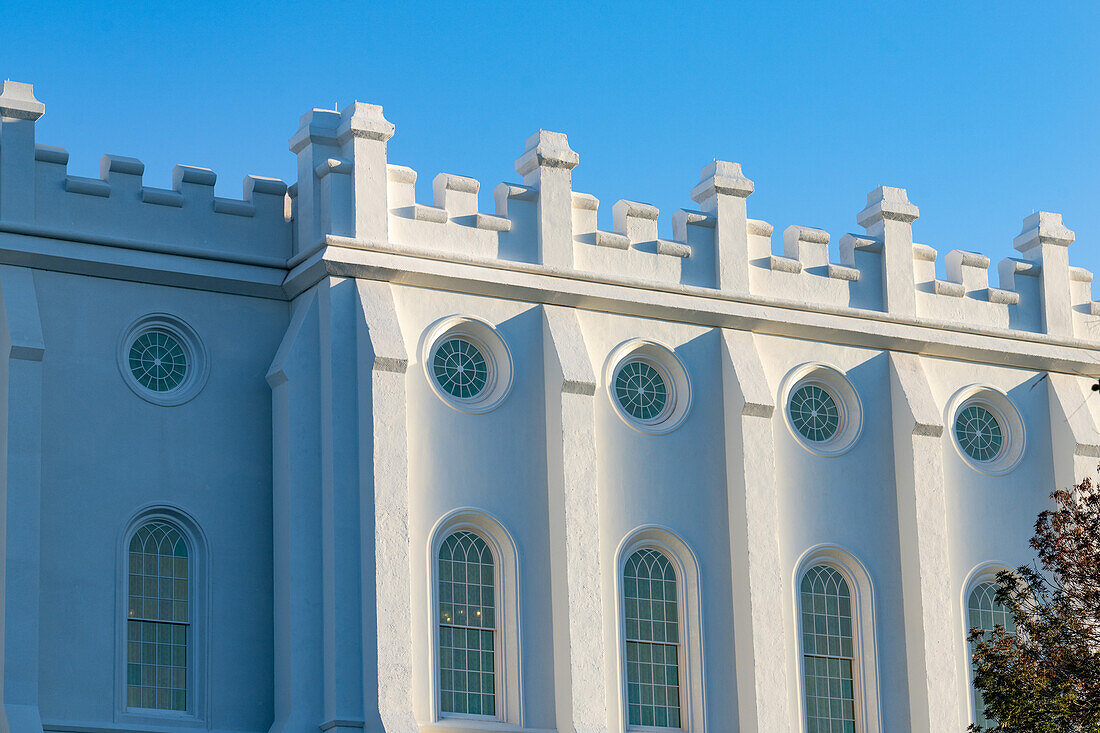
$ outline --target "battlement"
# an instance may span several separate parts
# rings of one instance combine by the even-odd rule
[[[316,171],[316,176],[297,184],[311,189],[309,200],[321,212],[303,215],[301,202],[296,209],[299,247],[320,247],[334,235],[341,241],[460,261],[525,263],[583,276],[679,289],[712,289],[726,295],[792,301],[805,307],[852,308],[926,319],[1089,339],[1100,308],[1091,298],[1091,273],[1069,266],[1065,248],[1074,239],[1057,214],[1043,212],[1027,217],[1014,244],[1021,256],[999,263],[999,287],[990,286],[989,257],[957,249],[946,254],[946,279],[936,278],[936,249],[912,240],[912,224],[920,214],[903,188],[881,187],[871,192],[856,219],[864,232],[843,234],[830,253],[831,235],[819,229],[792,224],[783,231],[779,254],[773,246],[773,225],[749,218],[746,204],[755,187],[735,162],[715,161],[705,166],[689,195],[698,208],[676,210],[671,217],[673,239],[658,236],[660,211],[653,205],[623,198],[611,205],[612,230],[598,228],[599,199],[571,188],[571,171],[581,161],[563,133],[541,131],[531,136],[514,166],[523,183],[502,183],[494,189],[495,215],[478,211],[479,181],[446,172],[434,177],[432,203],[415,201],[416,171],[388,161],[385,144],[394,131],[378,106],[355,104],[340,112],[316,110],[306,116],[290,147],[299,157],[299,171]],[[355,135],[356,125],[369,122],[374,134]]]
[[[271,178],[245,176],[242,200],[214,196],[215,173],[207,168],[178,165],[173,169],[171,190],[143,185],[144,164],[138,159],[114,155],[101,156],[99,178],[78,177],[67,173],[68,152],[62,148],[34,143],[34,123],[44,112],[44,106],[35,99],[30,85],[7,81],[0,88],[0,229],[80,241],[90,241],[120,247],[282,267],[291,253],[291,231],[285,182]]]
[[[936,277],[937,249],[913,240],[912,225],[921,213],[902,188],[876,187],[855,219],[863,233],[843,233],[837,240],[824,230],[793,224],[786,227],[777,243],[772,223],[749,218],[747,202],[755,187],[736,162],[714,161],[705,165],[689,195],[695,206],[670,213],[672,238],[659,237],[661,212],[654,205],[624,198],[611,204],[611,230],[598,227],[599,199],[572,189],[572,171],[581,161],[563,133],[540,131],[529,137],[514,166],[521,181],[500,183],[492,189],[494,212],[480,211],[481,182],[463,175],[439,173],[432,179],[431,202],[416,201],[417,171],[388,160],[387,143],[396,132],[378,105],[355,103],[340,111],[315,109],[303,115],[289,148],[297,157],[298,180],[289,188],[281,181],[247,175],[241,200],[214,197],[215,173],[201,167],[175,166],[171,190],[143,185],[144,164],[132,158],[104,155],[98,179],[68,175],[66,150],[34,143],[34,122],[45,112],[29,85],[5,82],[0,92],[0,230],[261,265],[289,271],[313,254],[333,245],[500,267],[517,266],[567,277],[728,298],[778,302],[809,309],[873,311],[900,317],[1094,340],[1100,305],[1091,299],[1092,273],[1069,265],[1068,248],[1075,236],[1054,212],[1028,215],[1013,245],[1018,254],[997,263],[998,285],[991,285],[988,256],[956,249],[945,255],[945,278]]]

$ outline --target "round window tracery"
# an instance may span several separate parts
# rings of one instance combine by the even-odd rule
[[[165,314],[150,314],[135,321],[124,334],[118,346],[118,363],[123,379],[135,394],[152,403],[167,406],[179,405],[192,399],[204,386],[208,370],[205,348],[195,331],[181,319]]]
[[[800,387],[793,393],[790,402],[790,411],[791,419],[799,433],[809,440],[817,442],[827,441],[835,436],[840,426],[840,413],[835,399],[823,388],[815,384],[809,384]]]
[[[947,403],[944,425],[951,425],[950,435],[959,454],[974,470],[989,475],[1003,475],[1014,469],[1022,458],[1025,446],[1025,430],[1020,412],[1009,398],[998,389],[979,385],[970,385],[957,391]]]
[[[960,411],[955,423],[956,437],[964,451],[975,460],[985,462],[995,459],[1001,452],[1003,445],[1003,432],[999,422],[992,412],[982,406],[972,404]]]
[[[649,421],[658,418],[665,410],[668,405],[669,390],[665,379],[657,369],[645,361],[636,360],[625,363],[619,370],[615,380],[615,393],[620,405],[630,415],[638,420]]]
[[[143,386],[156,392],[166,392],[179,387],[187,376],[188,360],[182,344],[168,331],[161,329],[154,329],[141,334],[131,345],[129,355],[129,365],[135,379]]]
[[[820,363],[807,363],[794,368],[785,378],[780,389],[780,396],[785,406],[787,426],[793,436],[806,450],[823,457],[838,456],[850,450],[858,440],[862,431],[862,410],[859,397],[850,380],[836,368]]]
[[[611,352],[605,365],[604,377],[608,397],[618,416],[629,426],[637,431],[654,435],[666,434],[676,429],[686,419],[691,403],[691,386],[686,369],[673,350],[656,342],[642,339],[633,339],[621,344]]]
[[[509,349],[495,328],[488,323],[479,319],[455,315],[440,319],[425,332],[422,343],[423,366],[431,388],[442,401],[458,411],[470,414],[480,414],[493,410],[503,402],[510,390],[513,377],[513,366]]]
[[[483,392],[489,380],[489,364],[484,354],[472,341],[464,338],[452,338],[442,342],[435,351],[432,368],[436,379],[442,389],[452,396],[461,399],[474,399]]]

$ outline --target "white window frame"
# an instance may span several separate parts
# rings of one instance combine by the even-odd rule
[[[431,623],[429,704],[433,722],[450,721],[467,721],[472,725],[502,723],[523,727],[522,678],[520,671],[520,628],[518,614],[519,585],[518,554],[512,537],[497,519],[477,509],[463,508],[452,511],[439,520],[431,531],[428,548],[429,618]],[[494,654],[496,692],[494,716],[442,712],[440,678],[438,556],[441,545],[451,534],[463,530],[474,533],[486,542],[493,556],[494,566],[495,633]]]
[[[621,542],[616,555],[614,586],[615,592],[615,624],[617,656],[619,731],[651,731],[655,733],[679,730],[702,730],[705,723],[705,695],[703,667],[703,636],[701,590],[698,560],[685,541],[670,529],[656,525],[645,525],[634,530]],[[636,552],[643,549],[653,549],[665,555],[672,564],[677,576],[678,625],[680,636],[679,649],[681,653],[679,678],[681,721],[680,728],[637,726],[629,725],[625,619],[625,592],[624,573],[627,560]]]
[[[791,435],[804,449],[817,456],[834,457],[845,454],[854,448],[862,434],[863,418],[861,401],[857,390],[845,373],[835,366],[819,362],[808,362],[795,367],[783,379],[779,392],[786,426]],[[839,414],[839,423],[837,431],[833,436],[823,441],[815,442],[802,435],[795,424],[791,412],[791,399],[799,388],[810,385],[819,387],[829,394],[835,403]]]
[[[1022,416],[1012,400],[1003,391],[987,385],[973,384],[961,388],[952,395],[945,407],[945,425],[950,427],[950,441],[961,460],[975,471],[990,476],[1003,476],[1014,470],[1021,463],[1026,447],[1026,435]],[[1000,454],[989,461],[979,461],[970,456],[960,444],[956,434],[956,422],[961,411],[971,405],[981,407],[990,412],[998,422],[1002,432],[1003,445]]]
[[[681,359],[671,347],[653,340],[636,338],[625,341],[615,347],[609,355],[604,366],[604,381],[608,398],[617,416],[630,428],[641,433],[653,435],[663,435],[673,432],[687,419],[692,403],[692,393],[691,384],[686,367]],[[660,414],[650,420],[643,420],[630,415],[619,401],[616,391],[616,382],[619,372],[624,366],[633,361],[641,361],[654,368],[665,381],[667,404]]]
[[[495,327],[487,321],[476,317],[452,315],[435,322],[424,333],[420,347],[421,357],[425,375],[432,390],[445,404],[458,411],[469,414],[483,414],[498,408],[509,395],[513,383],[514,371],[511,352],[503,338]],[[465,340],[475,345],[485,359],[488,371],[486,385],[480,393],[470,398],[459,398],[449,393],[440,385],[433,372],[434,358],[437,349],[445,342],[455,338]]]
[[[857,733],[883,733],[878,674],[874,592],[870,575],[863,564],[851,553],[838,545],[820,544],[807,550],[796,565],[792,580],[796,650],[798,731],[806,731],[806,700],[804,660],[801,619],[801,582],[807,571],[816,566],[825,565],[839,572],[848,585],[852,602],[853,624],[853,686]]]
[[[210,593],[207,569],[208,545],[199,525],[189,513],[179,507],[155,504],[143,507],[131,517],[120,534],[117,550],[115,648],[115,722],[133,726],[205,727],[208,716],[209,678],[206,665],[209,656],[207,612]],[[188,607],[189,619],[187,685],[187,711],[160,710],[145,708],[132,708],[127,705],[127,652],[128,630],[129,550],[130,541],[139,528],[154,520],[168,524],[180,531],[188,550]]]
[[[963,698],[967,700],[968,721],[972,723],[976,721],[976,708],[974,702],[973,663],[970,645],[966,640],[970,630],[969,621],[969,599],[972,592],[978,585],[989,582],[996,583],[996,576],[999,572],[1013,569],[1006,564],[992,561],[980,564],[971,571],[966,582],[962,587],[959,610],[962,629],[964,672],[962,676],[965,685]]]
[[[193,400],[203,389],[209,376],[209,358],[204,342],[192,326],[177,316],[165,313],[150,313],[138,318],[129,325],[120,338],[117,351],[117,361],[121,376],[127,385],[136,395],[153,404],[164,406],[177,406]],[[156,330],[166,331],[176,339],[187,356],[188,368],[183,380],[176,388],[163,392],[156,392],[140,384],[133,373],[129,363],[129,353],[132,345],[142,334]]]

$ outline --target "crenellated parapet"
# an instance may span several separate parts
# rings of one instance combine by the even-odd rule
[[[659,238],[657,233],[659,212],[653,205],[620,199],[612,207],[613,231],[602,231],[597,228],[598,200],[592,195],[573,193],[573,219],[574,265],[578,270],[601,273],[614,273],[653,282],[678,283],[682,280],[683,262],[691,256],[691,247],[687,243]]]
[[[214,196],[215,173],[209,169],[178,165],[173,170],[171,190],[150,187],[143,184],[144,164],[135,158],[104,154],[100,162],[100,177],[91,178],[69,175],[67,168],[69,154],[62,148],[35,143],[34,123],[44,112],[44,106],[35,99],[30,85],[7,81],[0,86],[0,230],[149,251],[157,251],[271,266],[282,266],[291,253],[291,233],[285,183],[276,179],[246,175],[241,200]]]
[[[170,189],[144,185],[144,164],[133,158],[105,154],[95,179],[70,175],[65,149],[35,143],[35,123],[45,112],[29,85],[9,81],[0,86],[0,232],[267,267],[264,293],[290,298],[298,291],[281,283],[303,262],[330,246],[398,253],[428,259],[551,273],[556,276],[812,310],[879,313],[896,320],[1045,334],[1062,339],[1097,339],[1100,308],[1091,295],[1092,273],[1070,265],[1067,251],[1075,236],[1054,212],[1029,215],[1013,244],[1018,253],[997,263],[997,278],[991,278],[989,257],[963,249],[947,252],[937,277],[937,249],[914,240],[913,225],[921,213],[902,188],[878,187],[855,218],[863,231],[834,237],[821,229],[795,224],[777,231],[772,223],[750,218],[748,202],[756,187],[736,162],[711,161],[688,193],[694,205],[662,216],[656,206],[627,198],[603,205],[594,195],[573,190],[572,173],[581,160],[564,133],[541,130],[530,136],[514,165],[520,180],[494,186],[490,202],[479,180],[444,172],[431,179],[431,201],[416,200],[418,172],[389,159],[387,147],[396,130],[378,105],[355,103],[341,111],[314,109],[304,115],[288,146],[297,157],[297,181],[289,188],[280,180],[247,175],[240,200],[214,196],[215,173],[202,167],[175,166]],[[253,276],[247,273],[227,273],[230,281]],[[77,261],[83,254],[68,251],[64,256]]]
[[[1040,213],[1028,217],[1014,245],[1021,255],[998,264],[999,284],[991,284],[988,256],[957,249],[945,255],[945,278],[936,277],[937,250],[913,240],[913,225],[920,213],[903,188],[880,187],[868,194],[866,205],[856,218],[864,233],[844,235],[836,242],[827,231],[800,225],[786,226],[778,240],[771,223],[749,218],[747,202],[755,187],[736,162],[714,161],[704,166],[690,196],[698,208],[679,209],[670,216],[672,237],[661,237],[660,211],[651,204],[622,198],[611,205],[611,228],[600,228],[600,202],[594,195],[572,190],[572,171],[581,161],[563,133],[540,131],[530,137],[515,166],[523,183],[500,183],[493,191],[495,214],[479,210],[480,182],[468,177],[443,172],[433,179],[431,204],[415,200],[416,171],[388,161],[384,144],[394,132],[379,106],[355,104],[341,112],[316,110],[306,115],[290,146],[298,155],[301,178],[294,193],[300,257],[329,243],[467,262],[534,265],[561,274],[735,298],[786,302],[801,308],[876,310],[900,319],[1043,333],[1068,338],[1090,338],[1100,310],[1091,298],[1091,273],[1070,266],[1066,254],[1073,236],[1056,214]],[[351,150],[348,131],[358,124],[368,131],[354,138],[360,147]]]

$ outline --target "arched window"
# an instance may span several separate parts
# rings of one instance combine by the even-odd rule
[[[438,553],[439,651],[441,710],[444,714],[461,714],[497,717],[496,688],[496,645],[497,625],[495,580],[496,574],[493,555],[484,539],[470,531],[460,530],[448,536],[441,545]]]
[[[190,583],[192,576],[188,546],[181,532],[171,524],[157,520],[142,524],[133,535],[128,546],[128,565],[126,667],[126,703],[128,708],[187,712],[189,703],[188,668],[190,662],[191,624]]]
[[[980,628],[987,632],[986,637],[990,636],[995,627],[999,625],[1011,633],[1015,633],[1015,620],[1009,611],[996,600],[997,584],[986,581],[978,584],[971,590],[968,600],[968,628]],[[976,723],[985,726],[991,724],[984,714],[984,701],[981,693],[977,688],[972,686]]]
[[[855,733],[857,726],[854,671],[856,667],[851,593],[847,582],[840,572],[827,565],[815,565],[803,575],[800,586],[801,629],[803,654],[805,707],[807,730],[811,732],[821,731]]]
[[[663,553],[651,548],[643,548],[633,553],[626,561],[623,573],[628,725],[639,726],[681,728],[680,677],[681,643],[677,577],[671,562]]]

